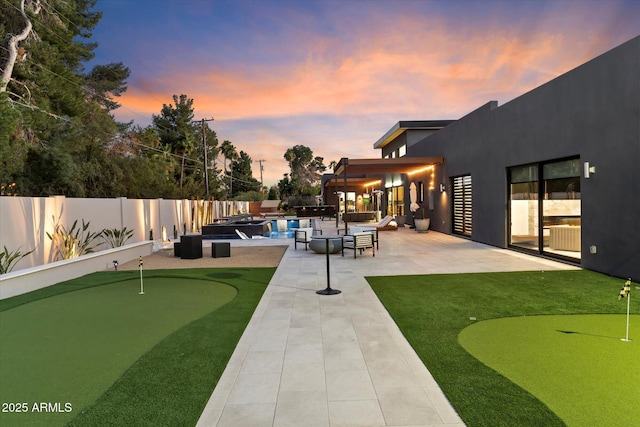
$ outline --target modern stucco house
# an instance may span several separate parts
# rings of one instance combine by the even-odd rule
[[[323,178],[325,204],[338,204],[337,191],[349,193],[354,209],[368,208],[358,202],[379,193],[382,212],[405,216],[407,223],[411,223],[409,187],[412,182],[416,184],[419,199],[433,230],[460,235],[482,243],[567,260],[586,268],[619,277],[640,279],[640,40],[639,36],[501,106],[491,101],[458,120],[399,122],[373,145],[382,152],[382,158],[368,165],[355,159],[342,159],[332,175]],[[422,159],[420,167],[408,159]]]

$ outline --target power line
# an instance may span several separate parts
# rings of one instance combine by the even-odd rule
[[[10,102],[18,104],[24,106],[33,110],[34,109],[42,112],[51,117],[65,121],[69,122],[70,120],[67,118],[49,112],[38,107],[34,105],[28,104],[23,103],[16,100],[10,99]]]
[[[201,119],[202,135],[203,154],[204,158],[204,175],[206,195],[208,198],[209,194],[208,166],[207,156],[206,135],[205,122],[214,121],[214,118],[208,119]]]
[[[70,84],[74,85],[81,89],[89,95],[95,95],[88,92],[87,88],[84,87],[66,77],[59,74],[38,63],[35,62],[30,59],[26,60],[31,64],[38,67],[47,72],[64,80]],[[169,128],[155,124],[152,126],[158,129],[168,131],[172,131]],[[137,115],[141,115],[135,112],[124,107],[120,106],[120,107]],[[111,101],[110,99],[101,95],[97,96],[105,100]],[[200,162],[200,160],[192,159],[187,157],[188,160],[194,162]],[[29,107],[37,109],[46,112],[38,107],[29,105]],[[220,161],[220,160],[217,154],[214,161]],[[48,113],[51,117],[56,117],[53,113]],[[137,144],[136,141],[132,143]]]
[[[266,160],[262,159],[256,161],[259,162],[260,166],[260,176],[261,190],[262,192],[263,184],[263,171],[264,169],[263,162],[266,162]]]
[[[27,56],[24,61],[66,81],[66,82],[79,88],[88,95],[112,102],[115,101],[107,96],[90,92],[88,88],[83,86],[72,80],[32,60],[31,56]],[[130,138],[130,143],[134,144],[149,150],[157,151],[161,153],[182,159],[183,157],[166,151],[145,145]],[[44,20],[40,19],[37,25],[47,30],[51,35],[61,41],[66,43],[69,41],[62,38],[56,31],[46,24]],[[50,116],[68,121],[70,120],[46,111],[34,105],[26,104],[12,100],[14,102],[25,107],[41,111]],[[79,25],[71,20],[57,9],[51,5],[51,9],[56,13],[58,17],[64,18],[70,25],[75,26]],[[206,159],[207,153],[205,148],[204,153],[205,158],[204,163],[204,169],[206,176],[205,180],[208,188],[208,160]],[[118,107],[137,116],[147,118],[139,113],[121,105]],[[184,160],[197,164],[202,163],[202,160],[184,157]],[[154,124],[152,125],[157,129],[170,131],[171,129]],[[5,3],[19,11],[20,9],[7,0],[3,0]],[[74,14],[81,18],[83,18],[77,11],[71,10],[68,15]],[[249,184],[252,182],[236,178],[237,181]],[[213,162],[220,161],[219,155],[217,152]],[[137,61],[139,64],[148,69],[144,63]],[[78,75],[74,73],[74,77],[86,77],[83,75]],[[262,161],[260,161],[261,167],[261,185],[262,181]],[[0,48],[8,52],[8,49],[0,45]],[[205,134],[204,123],[203,124],[203,138]],[[213,121],[213,119],[203,120],[205,121]],[[19,80],[13,79],[16,83]]]
[[[31,64],[59,78],[64,80],[68,83],[72,85],[76,86],[88,94],[88,90],[84,87],[66,77],[59,74],[38,63],[35,62],[30,59],[26,60]],[[52,117],[53,117],[69,121],[69,120],[65,118],[46,111],[36,106],[29,104],[24,104],[13,100],[11,101],[25,106],[32,109],[36,109],[45,113]],[[170,131],[171,129],[161,126],[154,124],[155,128],[162,130]],[[185,159],[195,163],[200,163],[200,160],[187,157]],[[145,145],[135,142],[137,141],[130,141],[134,144],[143,146]],[[99,95],[99,97],[110,101],[110,99],[106,97]],[[172,153],[168,153],[177,157],[182,158],[182,156],[179,156]],[[147,149],[152,147],[145,146]],[[92,95],[96,94],[89,94]]]

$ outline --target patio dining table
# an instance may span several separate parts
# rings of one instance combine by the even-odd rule
[[[327,277],[327,287],[324,289],[316,291],[316,294],[323,295],[331,295],[340,294],[342,290],[332,289],[330,285],[330,241],[335,239],[339,239],[342,241],[340,236],[334,235],[321,235],[319,236],[313,236],[312,240],[324,240],[325,242],[326,265]]]

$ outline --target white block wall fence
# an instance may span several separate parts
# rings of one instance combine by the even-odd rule
[[[68,198],[64,196],[38,197],[13,197],[1,196],[0,201],[0,251],[6,246],[10,253],[18,249],[22,252],[35,251],[15,265],[14,272],[55,262],[55,252],[46,233],[52,233],[56,223],[62,224],[68,231],[76,219],[80,227],[83,220],[89,223],[89,231],[98,232],[104,229],[124,229],[133,230],[134,234],[127,244],[143,242],[149,239],[149,233],[153,229],[153,237],[156,241],[162,238],[162,226],[166,227],[167,238],[173,238],[174,225],[180,236],[183,232],[183,224],[187,225],[187,232],[198,232],[206,220],[203,213],[208,212],[209,218],[218,219],[228,216],[249,212],[249,202],[189,200],[141,199],[115,198],[108,199],[80,198]],[[100,239],[96,239],[94,251],[102,251],[109,248]],[[6,276],[0,274],[0,282]]]

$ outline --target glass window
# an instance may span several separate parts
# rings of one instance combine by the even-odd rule
[[[406,154],[406,145],[403,145],[399,147],[398,152],[398,157],[404,157]]]
[[[510,201],[509,206],[510,227],[509,244],[536,252],[568,258],[581,258],[581,224],[580,161],[576,159],[553,161],[509,168]]]
[[[355,212],[356,210],[356,193],[354,192],[348,192],[347,195],[347,211],[350,212]]]
[[[538,222],[538,164],[510,168],[510,203],[511,223],[510,244],[516,246],[537,251],[539,243]]]

